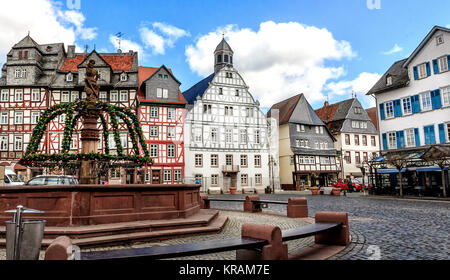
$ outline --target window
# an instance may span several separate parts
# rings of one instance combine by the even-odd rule
[[[127,134],[120,134],[120,137],[121,145],[123,148],[127,148],[128,146],[128,138]]]
[[[15,96],[14,101],[17,102],[23,102],[23,90],[21,89],[16,89],[15,92]]]
[[[421,101],[422,106],[422,110],[431,110],[432,106],[431,97],[431,93],[429,92],[425,92],[427,93],[422,93],[421,95],[422,103]]]
[[[439,70],[439,73],[445,72],[449,70],[448,60],[447,56],[445,56],[438,59]]]
[[[175,169],[174,172],[174,182],[182,182],[182,170],[178,169]]]
[[[365,152],[363,154],[363,161],[366,162],[368,161],[368,154],[369,153]]]
[[[446,87],[441,89],[443,101],[443,105],[446,106],[450,106],[450,86],[448,87]]]
[[[168,89],[161,88],[157,88],[157,98],[168,98]]]
[[[119,100],[119,94],[117,90],[112,90],[114,91],[110,91],[110,101],[113,102],[118,102]]]
[[[362,142],[363,146],[367,146],[367,137],[368,136],[364,135],[362,137]]]
[[[387,76],[386,79],[386,86],[388,86],[392,85],[392,76]]]
[[[355,152],[355,162],[356,164],[360,164],[361,162],[360,156],[360,152]]]
[[[175,136],[175,127],[167,127],[167,137],[170,138],[174,138]]]
[[[32,89],[31,96],[31,101],[33,102],[37,102],[41,100],[40,95],[40,90],[38,89]]]
[[[295,140],[295,145],[296,147],[300,147],[300,140],[298,139]]]
[[[240,142],[242,143],[246,143],[248,142],[247,135],[247,130],[241,130],[240,133]]]
[[[120,102],[128,102],[128,91],[126,90],[121,90],[120,93]]]
[[[395,132],[391,132],[389,133],[388,134],[388,145],[389,149],[396,149],[397,145],[396,140],[396,134]]]
[[[175,144],[168,144],[167,147],[167,157],[170,158],[175,158]]]
[[[15,112],[14,117],[14,124],[18,125],[23,124],[23,112]]]
[[[362,108],[360,107],[355,107],[354,110],[355,114],[362,114]]]
[[[151,107],[150,117],[153,118],[158,118],[158,107]]]
[[[415,136],[414,129],[413,128],[405,130],[406,140],[406,147],[414,147],[415,145]]]
[[[211,140],[213,143],[217,143],[218,140],[217,135],[217,128],[212,128],[211,131]]]
[[[363,129],[367,129],[367,122],[363,121],[361,122],[360,123],[360,128]]]
[[[168,108],[168,119],[170,119],[174,120],[176,117],[176,109],[174,108]]]
[[[320,157],[320,163],[323,165],[329,165],[330,163],[330,158],[328,157]]]
[[[240,94],[238,89],[236,89],[235,92],[235,96],[238,97],[239,97]]]
[[[20,69],[16,69],[15,72],[15,78],[20,78],[21,76],[21,70]]]
[[[101,91],[103,92],[99,92],[99,97],[100,101],[107,102],[107,92]]]
[[[262,174],[255,174],[255,184],[257,185],[261,185],[262,183]]]
[[[354,137],[355,145],[358,146],[360,145],[359,139],[359,135],[355,135]]]
[[[371,136],[371,145],[375,147],[376,145],[376,137],[375,136]]]
[[[351,153],[350,151],[346,151],[345,154],[345,160],[347,164],[351,164]]]
[[[71,102],[74,102],[78,100],[79,98],[79,92],[75,91],[72,91],[71,94]]]
[[[195,128],[194,135],[195,142],[200,142],[198,143],[202,142],[202,132],[201,128],[197,128],[196,130]]]
[[[350,135],[349,134],[345,134],[345,143],[346,145],[350,145],[351,144],[350,141]]]
[[[212,154],[211,157],[211,167],[218,167],[218,162],[219,156],[216,154]]]
[[[203,155],[199,154],[196,154],[195,157],[195,166],[198,167],[203,167]]]
[[[1,96],[0,101],[3,102],[9,102],[9,90],[7,89],[2,89],[1,92]]]
[[[23,136],[14,136],[14,151],[22,151],[23,149]]]
[[[319,134],[320,132],[320,130],[318,126],[316,126],[315,129],[316,134]]]
[[[254,163],[255,167],[261,167],[261,155],[255,155],[254,158]]]
[[[225,106],[225,115],[228,116],[233,116],[233,107],[231,107]]]
[[[203,113],[206,114],[212,114],[212,105],[203,105]]]
[[[72,73],[68,73],[66,76],[66,81],[68,82],[72,82],[73,80],[73,74]]]
[[[1,112],[0,115],[0,124],[3,125],[8,125],[9,123],[9,112],[5,111],[7,112]]]
[[[126,73],[122,73],[120,77],[120,81],[127,81],[128,75]]]
[[[253,109],[254,108],[246,108],[246,117],[253,117],[253,111],[254,113]]]
[[[78,137],[77,135],[73,135],[71,140],[70,147],[71,150],[77,150],[78,148]]]
[[[406,115],[411,114],[412,112],[411,98],[409,97],[402,99],[403,107],[403,114]]]
[[[65,103],[70,101],[70,96],[68,91],[63,91],[61,94],[61,102]]]
[[[168,79],[168,75],[166,74],[164,74],[164,79]]]
[[[294,156],[291,156],[290,159],[290,165],[294,165]]]
[[[437,45],[443,44],[444,43],[444,39],[442,33],[440,36],[439,34],[436,38],[436,41]]]
[[[223,88],[219,88],[219,95],[223,95]]]
[[[394,110],[393,101],[389,101],[391,102],[387,102],[385,103],[386,111],[386,118],[390,118],[394,117]]]
[[[211,185],[215,185],[214,186],[218,185],[218,175],[216,174],[212,174],[211,177]]]
[[[255,132],[255,142],[256,144],[260,144],[260,132],[261,131],[257,130]]]
[[[226,138],[226,143],[232,143],[232,129],[226,129],[226,136],[225,134]]]
[[[37,124],[40,116],[40,112],[38,111],[36,112],[31,112],[31,124]]]
[[[222,55],[219,54],[217,57],[217,62],[220,63],[222,62]]]
[[[1,135],[0,138],[0,151],[8,151],[8,136],[6,135]]]
[[[320,128],[320,134],[324,134],[324,128],[322,125]]]
[[[296,130],[297,132],[301,132],[301,127],[298,123],[296,126]]]
[[[248,184],[248,175],[246,174],[241,174],[241,185],[243,186],[247,186]]]
[[[150,129],[150,136],[153,137],[158,137],[158,127],[156,126],[151,126]]]
[[[157,158],[159,153],[158,144],[150,144],[150,157],[155,158]]]
[[[233,155],[226,155],[226,165],[228,166],[232,166],[233,164]]]
[[[419,65],[418,64],[418,69],[419,79],[422,79],[427,77],[426,63],[424,63]]]
[[[358,121],[352,121],[352,128],[358,128],[359,130],[360,126],[360,122]]]
[[[248,165],[248,159],[247,155],[241,155],[240,158],[240,165],[243,167],[247,167]]]
[[[315,141],[315,148],[318,149],[319,149],[319,142],[317,141]]]
[[[61,114],[59,118],[59,122],[60,124],[64,124],[66,119],[66,114]]]
[[[172,172],[169,168],[169,170],[164,170],[163,178],[164,182],[171,182],[172,180]]]

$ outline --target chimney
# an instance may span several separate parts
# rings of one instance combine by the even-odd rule
[[[329,102],[327,101],[324,102],[324,107],[327,107],[329,104]]]
[[[75,56],[75,47],[74,45],[70,45],[68,46],[67,57],[70,58],[74,58]]]

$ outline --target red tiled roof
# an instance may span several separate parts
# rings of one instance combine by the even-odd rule
[[[101,55],[100,53],[101,58],[110,65],[113,71],[130,71],[132,67],[134,57],[130,55]],[[74,58],[66,58],[60,70],[65,71],[69,71],[78,72],[78,65],[82,63],[86,59],[86,55],[78,55]]]
[[[372,121],[372,122],[374,125],[377,131],[378,131],[377,113],[377,108],[375,107],[367,109],[366,110],[366,111],[368,115]]]
[[[187,104],[187,103],[181,92],[180,90],[179,92],[179,101],[147,100],[145,98],[145,94],[141,89],[141,85],[156,72],[161,68],[149,67],[145,67],[139,66],[138,68],[139,86],[138,93],[138,97],[139,101],[144,102],[161,103],[180,104]],[[168,69],[169,72],[172,73],[172,69]]]
[[[328,123],[332,121],[334,117],[334,116],[337,111],[339,107],[339,103],[335,103],[335,104],[328,105],[330,104],[324,104],[327,105],[319,109],[315,110],[315,112],[324,123]]]
[[[272,109],[278,109],[279,111],[279,115],[280,125],[286,124],[289,120],[302,94],[300,94],[273,105],[269,112],[268,116],[270,117]]]

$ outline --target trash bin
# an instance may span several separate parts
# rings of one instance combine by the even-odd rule
[[[6,221],[6,250],[7,260],[38,260],[42,243],[46,220],[23,220],[22,215],[27,213],[40,214],[45,212],[39,210],[29,209],[20,205],[14,210],[9,210],[4,212],[9,213],[14,213],[13,221]]]
[[[19,240],[19,260],[38,260],[40,252],[44,231],[46,220],[22,220],[22,233]],[[16,232],[16,223],[13,221],[6,221],[6,246],[7,260],[14,260],[14,244]]]

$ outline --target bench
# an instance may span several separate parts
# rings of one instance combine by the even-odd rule
[[[350,241],[349,236],[348,221],[348,217],[347,213],[322,212],[316,212],[315,223],[303,227],[281,231],[279,227],[267,225],[244,224],[242,227],[242,233],[240,238],[208,241],[196,243],[161,246],[105,251],[83,252],[79,255],[81,260],[119,259],[134,258],[161,259],[191,256],[236,250],[236,258],[239,260],[279,260],[288,258],[287,250],[287,246],[284,242],[307,237],[315,236],[315,244],[340,245],[348,245]]]

